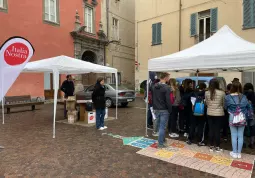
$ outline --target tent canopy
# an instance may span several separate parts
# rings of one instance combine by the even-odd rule
[[[117,69],[104,66],[87,62],[73,58],[67,56],[61,55],[63,56],[59,56],[55,57],[27,63],[27,64],[23,70],[25,72],[34,72],[53,73],[54,101],[54,106],[53,127],[53,138],[55,138],[55,124],[56,118],[57,98],[59,86],[59,74],[74,74],[95,73],[115,73],[116,82],[117,80],[118,82],[117,73]],[[116,103],[119,103],[118,102],[118,95],[116,91]],[[118,105],[116,104],[116,120],[117,118],[117,107]],[[116,90],[118,90],[117,81],[116,83]]]
[[[59,56],[51,58],[41,60],[33,62],[29,62],[25,67],[23,71],[28,72],[52,72],[54,68],[55,69],[60,73],[58,74],[80,74],[93,72],[96,73],[116,73],[117,69],[112,68],[87,62],[73,58],[67,56],[61,55],[63,56]]]
[[[169,55],[157,58],[150,59],[148,63],[148,71],[160,71],[185,72],[189,73],[204,72],[211,72],[215,73],[220,72],[236,72],[251,71],[255,71],[255,44],[247,41],[243,39],[233,32],[229,27],[225,25],[219,31],[209,38],[204,41],[197,44],[189,48],[179,52]]]

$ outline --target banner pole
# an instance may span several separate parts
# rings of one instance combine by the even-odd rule
[[[4,84],[3,79],[4,79],[3,74],[3,70],[1,73],[1,89],[2,103],[2,124],[4,124],[4,103],[5,97],[3,95],[3,82]]]

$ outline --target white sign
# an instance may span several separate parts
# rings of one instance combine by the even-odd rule
[[[9,39],[1,46],[0,51],[0,101],[3,101],[2,100],[21,72],[29,60],[30,60],[34,53],[34,49],[30,42],[25,39],[21,37],[13,37]]]

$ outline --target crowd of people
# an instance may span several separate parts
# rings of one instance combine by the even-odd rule
[[[229,154],[234,158],[241,158],[241,153],[243,146],[247,146],[244,142],[244,136],[249,139],[248,144],[250,148],[254,148],[255,125],[254,114],[255,98],[253,85],[250,83],[245,84],[244,88],[236,77],[231,84],[228,84],[226,90],[228,91],[223,91],[217,79],[212,79],[207,87],[205,83],[199,83],[198,86],[194,86],[193,81],[189,79],[184,80],[181,85],[178,85],[175,79],[171,78],[169,73],[160,73],[160,79],[157,79],[156,75],[151,75],[149,84],[148,103],[149,107],[147,121],[147,127],[153,129],[153,136],[158,136],[158,148],[166,148],[165,141],[166,127],[168,131],[170,138],[178,138],[182,133],[187,139],[186,144],[198,144],[198,146],[204,146],[208,145],[210,151],[221,152],[221,138],[225,141],[227,141],[229,131],[231,134],[231,140],[233,151]]]

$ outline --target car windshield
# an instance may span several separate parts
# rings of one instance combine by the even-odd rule
[[[128,90],[128,88],[122,85],[119,85],[118,88],[118,90]],[[110,84],[111,87],[116,90],[116,85],[114,84]]]

